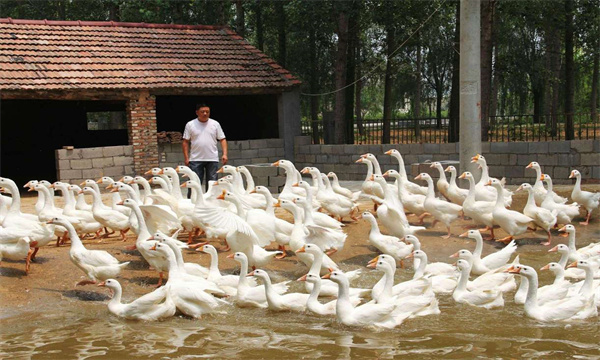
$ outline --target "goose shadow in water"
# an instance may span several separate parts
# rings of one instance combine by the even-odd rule
[[[50,292],[56,292],[61,293],[64,297],[76,299],[83,301],[108,301],[111,297],[104,293],[91,291],[81,290],[76,289],[66,290],[60,290],[44,288],[36,288],[36,290],[40,290]]]
[[[147,270],[150,268],[149,267],[148,263],[144,260],[126,260],[130,262],[127,266],[127,269],[130,270]]]
[[[374,257],[379,255],[379,251],[376,251],[372,254],[367,254],[357,255],[350,258],[344,260],[344,264],[356,265],[364,267],[368,262],[374,258]]]
[[[159,277],[154,277],[146,276],[144,277],[135,277],[131,278],[128,280],[130,283],[134,283],[140,286],[154,286],[158,285]],[[163,284],[165,284],[168,278],[166,276],[163,280]]]

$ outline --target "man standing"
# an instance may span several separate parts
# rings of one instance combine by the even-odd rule
[[[225,135],[219,123],[210,117],[210,108],[205,104],[196,104],[196,111],[197,118],[190,121],[186,124],[183,136],[183,142],[182,146],[185,160],[185,165],[190,167],[199,177],[206,187],[209,180],[217,180],[217,173],[219,161],[218,155],[217,142],[221,142],[222,152],[222,161],[223,165],[227,164],[228,158],[228,150]],[[206,172],[206,180],[203,178]],[[190,149],[190,141],[191,143],[191,152]]]

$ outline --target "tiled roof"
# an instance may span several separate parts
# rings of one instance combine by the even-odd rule
[[[188,88],[199,89],[282,89],[297,85],[301,82],[280,66],[227,27],[207,26],[104,22],[25,20],[0,18],[0,90],[11,90],[148,89]]]

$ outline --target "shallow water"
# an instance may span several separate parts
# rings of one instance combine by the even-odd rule
[[[510,293],[505,299],[505,308],[498,310],[487,310],[455,303],[450,296],[439,296],[441,314],[408,320],[397,329],[383,331],[347,328],[336,323],[333,319],[293,313],[275,313],[260,309],[243,309],[232,307],[224,309],[227,313],[210,316],[197,320],[181,317],[153,323],[121,320],[108,313],[102,296],[86,301],[76,298],[66,298],[59,308],[45,307],[42,312],[32,311],[13,316],[3,311],[0,334],[0,358],[36,359],[57,358],[146,358],[153,359],[176,358],[279,358],[283,356],[293,358],[390,358],[404,356],[428,358],[442,356],[452,358],[478,357],[559,358],[576,356],[582,358],[600,358],[600,324],[597,319],[568,323],[544,324],[525,317],[522,306],[514,304]],[[359,280],[359,286],[366,286],[376,281],[380,275],[375,271],[369,271]],[[539,267],[547,260],[556,260],[550,253],[534,263]],[[534,254],[521,251],[523,262],[533,264],[529,259]],[[541,277],[543,284],[551,280],[547,273]],[[405,272],[402,277],[407,279],[411,273]],[[300,285],[292,284],[295,289]]]

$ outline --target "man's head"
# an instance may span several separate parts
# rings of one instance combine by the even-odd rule
[[[201,103],[196,105],[196,114],[201,122],[205,122],[208,121],[210,114],[210,110],[209,106],[203,103]]]

